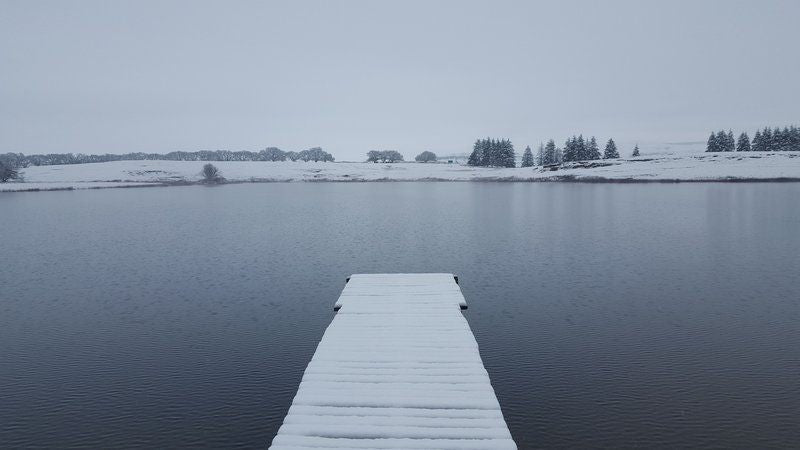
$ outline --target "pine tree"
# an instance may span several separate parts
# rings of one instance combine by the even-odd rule
[[[575,152],[576,154],[576,160],[586,160],[590,158],[588,158],[587,143],[581,134],[578,139]]]
[[[707,144],[707,148],[706,152],[718,152],[719,150],[719,145],[717,139],[717,135],[713,132],[712,132],[708,139]]]
[[[491,156],[490,161],[490,166],[497,167],[503,167],[503,147],[502,141],[492,139],[490,149]]]
[[[727,137],[724,131],[720,130],[721,131],[718,131],[716,135],[717,151],[720,152],[724,152],[726,148]]]
[[[557,164],[557,163],[561,162],[557,154],[557,149],[555,145],[554,140],[550,139],[546,145],[544,153],[545,155],[545,165]]]
[[[777,146],[777,150],[782,151],[790,151],[792,148],[790,129],[788,127],[784,127],[780,134],[780,138],[776,139]]]
[[[483,165],[489,167],[494,166],[497,159],[497,146],[493,138],[487,138],[485,143]]]
[[[638,144],[636,144],[634,149],[632,153],[632,157],[638,157],[640,156],[640,152],[639,149]]]
[[[738,138],[736,150],[738,152],[747,151],[751,151],[751,147],[749,138],[746,132],[742,132]]]
[[[515,151],[513,145],[510,140],[504,139],[498,143],[498,150],[499,150],[497,163],[501,167],[513,168],[516,167],[516,158]]]
[[[499,155],[499,142],[494,139],[495,138],[490,138],[488,142],[487,149],[487,153],[488,157],[486,158],[487,162],[486,166],[493,167],[498,165]]]
[[[523,155],[521,163],[521,167],[532,167],[534,164],[534,157],[530,147],[528,146],[527,145]]]
[[[757,130],[752,141],[751,151],[764,151],[764,144],[762,135],[760,130]]]
[[[537,151],[536,162],[538,166],[542,166],[545,164],[544,147],[544,146],[541,142],[540,144]]]
[[[575,150],[575,144],[577,141],[577,137],[573,136],[572,138],[568,138],[564,144],[563,155],[563,161],[566,162],[574,161],[576,159]]]
[[[793,151],[800,151],[800,129],[795,126],[790,126],[790,149]]]
[[[732,130],[729,130],[727,134],[725,136],[725,144],[724,151],[728,152],[732,152],[735,151],[735,141],[734,136]]]
[[[481,162],[481,166],[487,167],[491,166],[492,161],[493,157],[492,153],[493,149],[493,139],[487,138],[482,141]]]
[[[765,127],[762,133],[762,138],[764,147],[764,151],[774,151],[773,135],[772,131],[770,127]]]
[[[474,145],[473,150],[468,159],[467,164],[471,166],[480,166],[482,161],[482,140],[478,139]]]
[[[620,157],[616,146],[613,139],[609,139],[605,148],[603,156],[603,159],[614,159]]]
[[[774,131],[773,130],[772,141],[773,151],[783,151],[784,137],[783,132],[780,127],[776,127]]]
[[[786,151],[791,151],[795,149],[796,145],[795,138],[796,140],[796,128],[793,126],[789,127],[786,127],[784,131],[786,147],[785,148]]]
[[[600,151],[598,145],[594,136],[592,136],[588,143],[587,150],[587,159],[592,160],[597,160],[601,158]]]

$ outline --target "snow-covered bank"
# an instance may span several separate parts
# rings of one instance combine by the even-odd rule
[[[396,163],[392,164],[379,164],[356,162],[318,163],[288,162],[213,162],[229,182],[362,181],[604,181],[612,182],[683,181],[800,180],[800,152],[763,153],[748,152],[744,153],[706,153],[686,155],[664,155],[594,161],[588,164],[573,164],[555,168],[484,168],[453,164]],[[183,161],[118,161],[105,163],[29,167],[22,170],[26,181],[0,184],[0,191],[52,190],[185,184],[197,183],[201,180],[200,172],[205,162]]]
[[[0,184],[0,192],[50,191],[59,190],[72,190],[113,188],[138,187],[151,187],[162,186],[164,183],[140,182],[106,182],[98,181],[92,182],[75,181],[71,182],[12,182],[4,184]]]

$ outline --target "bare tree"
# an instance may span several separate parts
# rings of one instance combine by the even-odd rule
[[[10,180],[17,179],[19,176],[17,169],[9,164],[0,161],[0,182],[6,182]]]
[[[415,159],[417,162],[421,162],[425,163],[430,162],[434,162],[438,159],[437,158],[436,154],[430,151],[423,151],[423,152],[416,156]]]
[[[274,147],[269,147],[259,152],[259,159],[263,161],[286,161],[286,153],[278,148]]]
[[[380,161],[381,159],[381,151],[372,150],[367,153],[367,162],[371,162],[376,163]]]
[[[330,153],[326,152],[319,147],[316,147],[305,150],[298,153],[298,159],[306,162],[310,161],[319,162],[319,161],[326,162],[333,162],[334,160],[333,156]]]
[[[403,155],[397,151],[393,150],[388,150],[386,151],[385,151],[383,156],[385,161],[391,163],[404,161]]]
[[[202,183],[219,183],[225,180],[221,175],[221,173],[217,167],[209,163],[204,165],[201,175],[203,176]]]
[[[375,150],[367,152],[367,162],[377,162],[390,163],[404,161],[403,157],[404,156],[397,151],[392,150],[376,151]]]

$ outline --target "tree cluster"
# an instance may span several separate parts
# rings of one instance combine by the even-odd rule
[[[317,162],[333,162],[335,159],[330,153],[326,152],[319,147],[316,147],[309,149],[298,152],[295,155],[295,152],[287,152],[286,157],[291,160],[294,161],[300,160],[306,162],[310,161]],[[292,153],[291,155],[287,153]]]
[[[385,150],[381,151],[374,150],[367,152],[367,158],[366,162],[370,162],[377,163],[377,162],[388,163],[400,162],[404,161],[403,155],[397,151],[393,150]]]
[[[436,162],[437,158],[436,154],[430,151],[424,151],[415,157],[415,161],[420,162],[426,163],[429,162]]]
[[[550,139],[546,145],[540,144],[537,154],[537,165],[542,166],[547,165],[560,164],[563,160],[563,154],[561,149],[556,147],[554,140]]]
[[[553,139],[549,140],[546,145],[540,143],[536,158],[536,164],[540,166],[558,164],[565,162],[576,161],[606,159],[614,159],[620,157],[617,147],[613,139],[609,139],[602,154],[601,155],[595,136],[585,140],[581,134],[566,140],[563,150],[557,147]]]
[[[720,131],[716,133],[712,132],[707,141],[707,152],[759,151],[800,151],[800,128],[794,126],[789,127],[777,128],[766,127],[761,130],[757,130],[751,141],[747,133],[743,131],[734,142],[733,132],[729,130],[728,132]]]
[[[6,167],[17,168],[15,169],[28,167],[29,163],[26,158],[22,153],[6,153],[4,154],[0,154],[0,163],[4,164]]]
[[[584,139],[582,135],[576,137],[574,136],[565,142],[563,153],[563,162],[589,160],[596,160],[601,158],[600,150],[594,136],[589,139]]]
[[[736,142],[732,131],[730,129],[727,133],[721,129],[719,132],[715,133],[712,132],[707,142],[707,152],[725,152],[729,151],[731,152],[735,150]]]
[[[275,147],[270,147],[258,152],[221,150],[213,151],[197,151],[193,152],[177,151],[164,154],[135,152],[136,153],[118,154],[90,155],[78,153],[24,155],[20,153],[8,153],[0,156],[6,161],[14,161],[15,167],[22,167],[48,165],[78,164],[133,160],[203,161],[298,161],[331,162],[335,160],[333,156],[319,147],[312,148],[298,152],[290,151],[284,151]]]
[[[475,142],[471,155],[469,156],[467,164],[472,166],[495,167],[516,167],[516,157],[513,145],[510,140],[506,139],[497,140],[490,138],[485,139],[480,139]]]
[[[768,127],[756,132],[753,138],[752,145],[752,151],[800,151],[800,128],[793,126],[781,129],[777,127],[774,130]]]

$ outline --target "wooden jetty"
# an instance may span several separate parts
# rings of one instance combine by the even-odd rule
[[[375,449],[516,449],[478,350],[478,346],[466,320],[460,310],[467,306],[453,274],[427,274],[359,274],[351,276],[335,306],[338,311],[325,333],[305,371],[297,393],[284,421],[272,443],[271,449],[332,449],[336,448]]]

